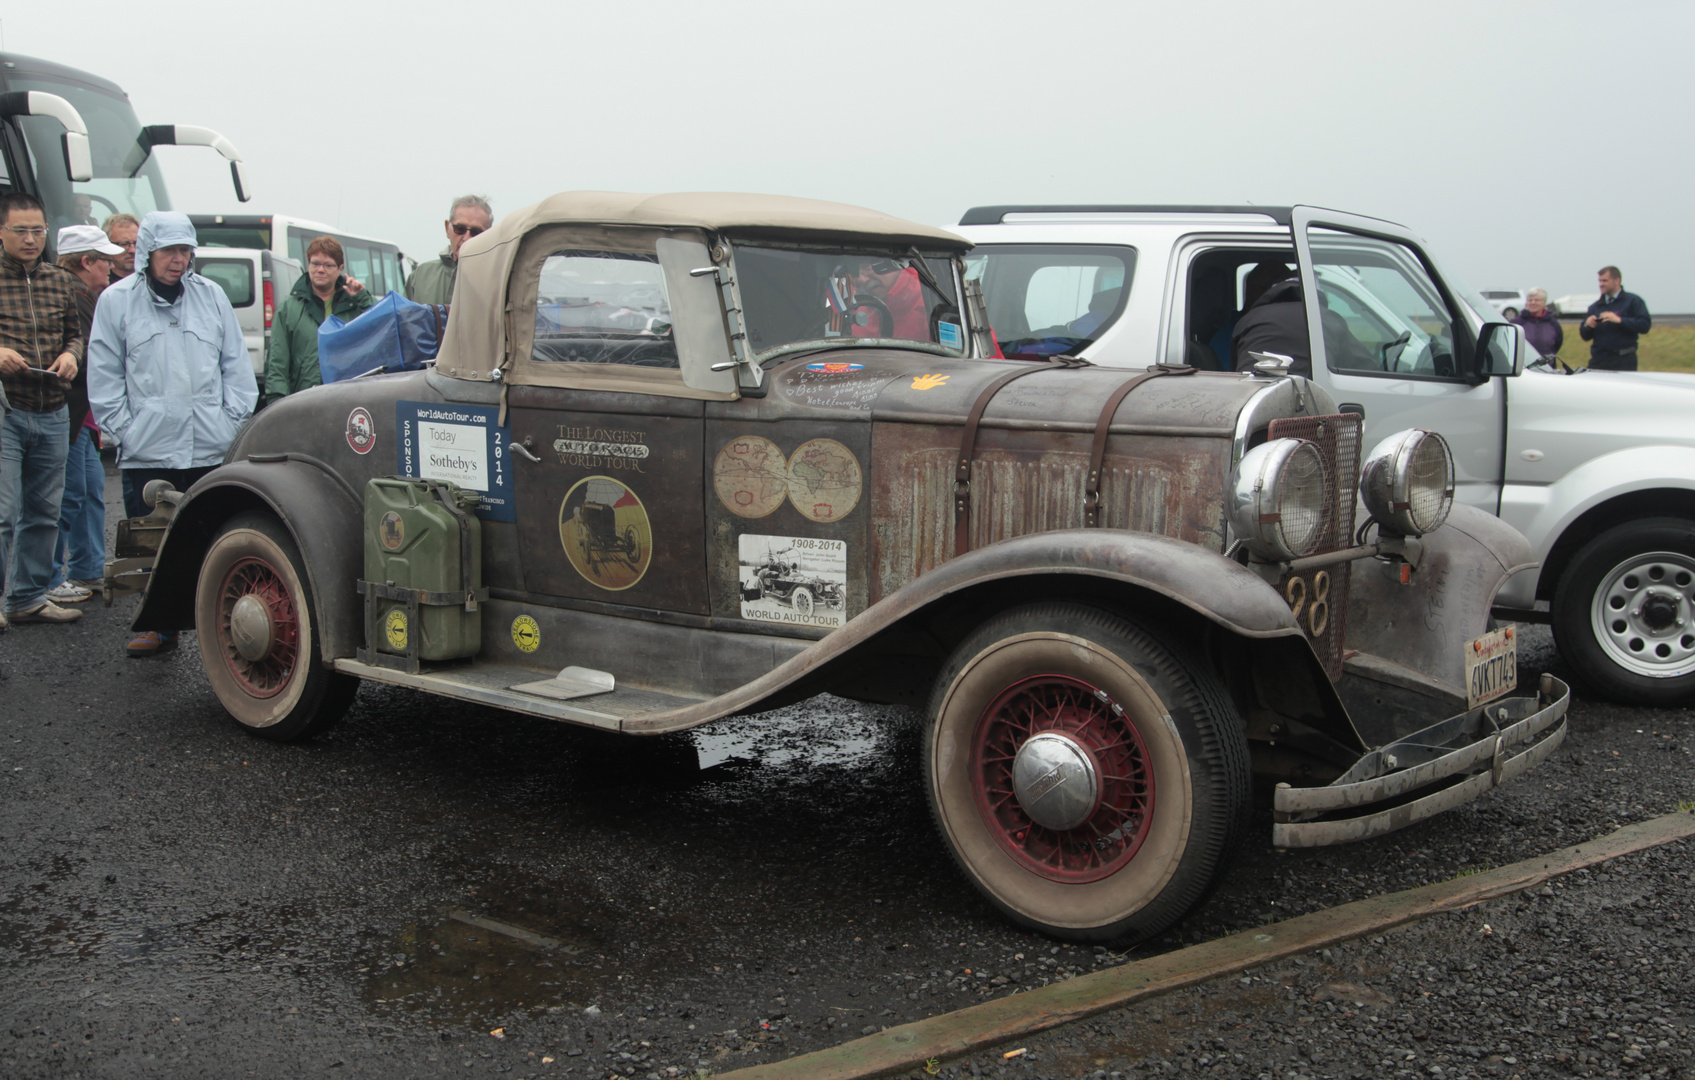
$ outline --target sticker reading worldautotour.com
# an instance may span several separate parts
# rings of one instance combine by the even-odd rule
[[[515,510],[506,463],[507,431],[498,426],[498,409],[457,403],[429,403],[402,401],[397,402],[398,470],[403,476],[450,482],[481,495],[476,514],[486,520],[515,522]]]
[[[832,629],[842,626],[846,619],[847,563],[847,542],[837,540],[742,534],[739,538],[740,609],[743,619],[763,622]]]

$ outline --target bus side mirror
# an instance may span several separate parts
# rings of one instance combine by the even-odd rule
[[[68,178],[71,182],[87,182],[93,179],[92,159],[89,141],[85,134],[68,131],[61,136],[63,154]]]

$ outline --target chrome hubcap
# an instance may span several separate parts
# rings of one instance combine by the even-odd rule
[[[1679,553],[1653,552],[1634,556],[1615,567],[1602,581],[1592,600],[1592,629],[1604,652],[1621,667],[1636,674],[1661,678],[1681,676],[1695,670],[1695,559]]]
[[[1032,736],[1017,750],[1012,769],[1013,789],[1020,805],[1033,821],[1048,828],[1063,831],[1079,826],[1091,817],[1099,804],[1100,786],[1098,771],[1092,757],[1082,745],[1067,735],[1049,731]]]
[[[255,595],[250,594],[240,598],[233,606],[230,617],[230,638],[238,654],[248,662],[256,662],[265,658],[270,652],[275,636],[275,628],[271,612],[264,602]]]

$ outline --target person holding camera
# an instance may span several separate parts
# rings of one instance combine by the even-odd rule
[[[1590,368],[1596,370],[1636,371],[1638,367],[1637,347],[1639,336],[1651,330],[1651,316],[1645,303],[1640,296],[1623,291],[1620,270],[1614,266],[1605,266],[1597,274],[1602,297],[1589,307],[1579,332],[1582,339],[1591,342]]]

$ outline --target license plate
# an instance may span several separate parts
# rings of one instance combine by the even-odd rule
[[[1505,695],[1517,687],[1516,635],[1514,626],[1508,625],[1481,636],[1465,646],[1465,670],[1469,709]]]

